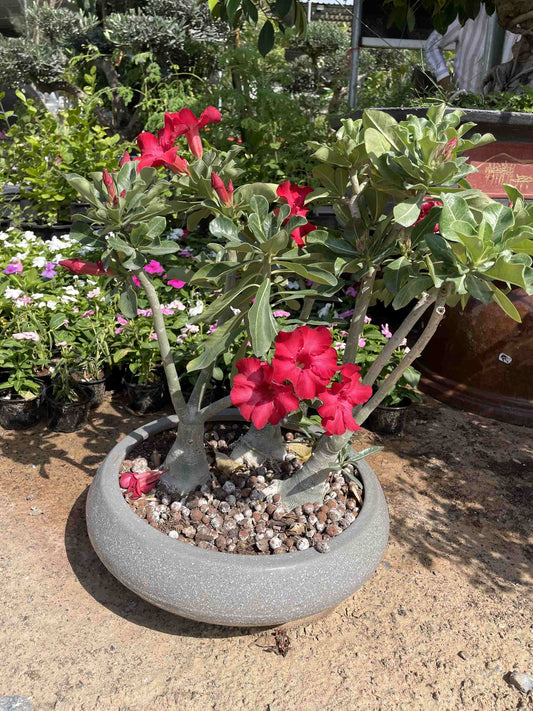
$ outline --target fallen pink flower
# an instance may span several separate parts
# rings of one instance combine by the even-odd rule
[[[121,475],[120,480],[120,487],[123,488],[132,493],[132,499],[139,499],[142,495],[151,491],[162,474],[163,470],[148,470],[148,471],[141,473],[128,472]]]

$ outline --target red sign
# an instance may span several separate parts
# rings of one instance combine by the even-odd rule
[[[526,198],[533,198],[533,143],[522,143],[498,142],[492,144],[473,149],[466,153],[478,171],[467,176],[468,181],[472,187],[482,190],[492,198],[507,197],[503,185],[510,184],[518,188]]]

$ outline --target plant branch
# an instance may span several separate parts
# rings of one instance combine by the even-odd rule
[[[307,321],[311,315],[312,309],[316,300],[314,297],[305,297],[303,301],[302,307],[300,315],[300,320]]]
[[[400,345],[426,310],[436,299],[436,295],[430,295],[425,292],[418,301],[399,327],[388,341],[362,380],[364,385],[372,385],[379,375],[393,353]]]
[[[360,337],[364,326],[364,321],[372,295],[374,283],[376,276],[376,269],[372,266],[363,279],[359,292],[357,296],[348,334],[344,356],[344,363],[355,363],[356,356]]]
[[[212,417],[232,405],[231,397],[232,396],[228,395],[208,405],[200,410],[200,414],[204,421],[208,421]]]
[[[411,349],[393,371],[386,379],[379,389],[367,403],[358,410],[355,419],[360,426],[367,418],[380,404],[393,388],[406,370],[422,352],[425,347],[434,334],[445,314],[445,305],[450,286],[446,285],[441,288],[437,297],[434,303],[434,307],[430,318],[423,332]]]
[[[150,279],[143,270],[138,270],[136,275],[144,289],[152,312],[155,330],[158,337],[158,344],[174,410],[178,416],[182,416],[187,409],[187,405],[183,396],[175,364],[173,358],[166,330],[159,300],[155,289]]]
[[[212,377],[215,365],[215,361],[202,370],[196,381],[188,403],[190,408],[200,410],[205,391]],[[232,273],[225,278],[224,294],[229,292],[236,285],[236,275]],[[218,326],[221,326],[227,319],[229,315],[229,308],[227,308],[218,320]],[[228,259],[231,261],[236,261],[236,252],[232,250],[228,252]]]

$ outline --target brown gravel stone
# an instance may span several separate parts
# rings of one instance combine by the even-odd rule
[[[317,521],[321,523],[325,523],[327,519],[327,513],[321,510],[316,514]]]
[[[337,504],[336,500],[332,499],[330,499],[327,503],[326,505],[329,509],[334,508],[338,505]]]
[[[202,524],[198,526],[198,528],[195,537],[197,541],[206,541],[210,542],[214,541],[217,537],[218,533],[211,528]]]
[[[326,532],[328,536],[333,537],[341,533],[342,529],[337,525],[335,524],[330,524],[330,525],[326,527]]]
[[[200,522],[203,518],[203,513],[197,508],[196,508],[191,511],[190,519],[195,522]]]
[[[189,538],[189,539],[194,537],[196,533],[196,529],[192,526],[188,526],[182,530],[183,535],[187,538]]]
[[[280,502],[281,500],[281,494],[278,493],[273,496],[273,502],[276,503]]]
[[[271,515],[277,510],[277,506],[273,503],[268,503],[266,507],[266,513],[270,515]]]

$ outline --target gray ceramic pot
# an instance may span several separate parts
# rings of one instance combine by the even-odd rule
[[[132,512],[119,489],[118,476],[120,464],[135,444],[177,424],[177,418],[173,416],[160,419],[134,431],[119,442],[108,454],[91,485],[87,503],[87,527],[93,547],[107,569],[127,587],[154,605],[188,618],[213,624],[237,626],[265,626],[281,624],[320,613],[337,605],[362,586],[379,564],[387,545],[389,526],[388,510],[381,487],[369,464],[359,462],[365,495],[363,507],[355,522],[331,542],[331,551],[322,555],[313,549],[275,556],[245,556],[201,549],[163,535]]]

